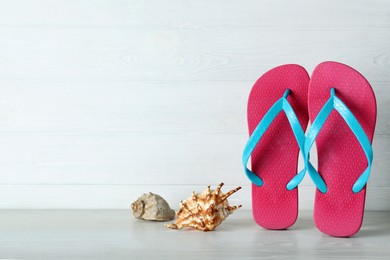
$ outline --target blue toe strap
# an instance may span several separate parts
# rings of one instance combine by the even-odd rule
[[[349,109],[335,94],[335,89],[332,87],[330,97],[318,114],[307,134],[304,149],[304,155],[305,165],[308,165],[308,173],[319,190],[324,193],[327,191],[327,187],[321,176],[309,162],[309,158],[310,150],[315,140],[324,124],[332,111],[336,110],[346,122],[349,127],[359,142],[367,158],[368,165],[356,182],[354,184],[352,189],[354,193],[360,192],[366,184],[370,174],[373,157],[373,153],[371,143],[368,138],[363,129],[355,117]]]
[[[249,139],[244,149],[242,157],[242,161],[244,168],[245,173],[251,182],[258,186],[263,186],[263,180],[255,173],[248,169],[247,164],[250,157],[256,146],[272,122],[278,114],[282,111],[284,111],[286,115],[294,134],[300,149],[302,152],[304,147],[305,141],[305,137],[304,132],[294,111],[287,99],[287,98],[291,90],[287,89],[282,97],[277,101],[273,105],[267,112],[255,129]],[[306,167],[290,180],[286,187],[289,191],[293,189],[301,182],[304,177],[306,171]],[[306,162],[310,163],[309,161]],[[303,151],[302,154],[303,157]]]

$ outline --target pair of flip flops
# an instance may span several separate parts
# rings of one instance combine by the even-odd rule
[[[344,237],[352,236],[359,231],[363,220],[366,190],[366,183],[370,173],[372,161],[372,142],[376,121],[376,102],[374,93],[368,81],[358,72],[349,66],[335,62],[323,62],[316,67],[311,78],[303,67],[294,64],[279,66],[267,72],[257,80],[250,93],[247,112],[250,137],[243,154],[243,162],[246,174],[252,183],[252,208],[255,221],[261,226],[267,229],[286,229],[295,223],[298,213],[298,186],[307,171],[316,186],[314,212],[314,223],[320,231],[331,236]],[[314,168],[310,161],[310,149],[315,141],[318,155],[318,168]],[[304,161],[304,169],[297,174],[299,151]],[[246,167],[250,157],[251,161],[251,171]],[[309,120],[311,125],[305,135]]]

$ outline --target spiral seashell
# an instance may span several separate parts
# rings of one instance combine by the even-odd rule
[[[242,188],[238,187],[230,191],[225,194],[221,192],[221,188],[225,183],[221,183],[215,190],[211,190],[209,185],[204,192],[198,194],[193,192],[191,197],[188,198],[180,203],[180,209],[176,212],[177,217],[176,222],[166,225],[168,228],[175,229],[181,229],[191,227],[203,231],[212,231],[226,219],[231,214],[243,205],[235,206],[229,206],[227,198]]]

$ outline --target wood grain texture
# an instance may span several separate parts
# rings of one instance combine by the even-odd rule
[[[89,81],[55,80],[1,80],[0,98],[0,133],[28,133],[77,134],[128,133],[151,134],[178,134],[182,133],[201,134],[247,134],[246,117],[246,104],[249,93],[254,83],[260,75],[261,71],[252,81],[185,81],[181,82],[163,81],[103,81],[93,80]],[[390,82],[375,82],[370,82],[377,96],[378,112],[376,135],[389,135],[390,123],[390,112],[387,106],[390,100]]]
[[[93,1],[89,0],[76,1],[62,0],[53,1],[37,0],[33,3],[25,0],[15,0],[11,2],[0,1],[0,21],[3,26],[20,27],[124,27],[156,28],[167,27],[179,29],[189,29],[207,27],[270,27],[285,26],[294,27],[298,26],[307,27],[354,27],[359,28],[364,27],[379,27],[390,26],[388,3],[382,0],[349,0],[343,1],[299,0],[292,2],[286,2],[282,0],[247,0],[241,2],[226,0],[208,1],[204,0],[194,1],[170,0],[163,4],[158,0],[150,0],[146,2],[142,0],[97,0]]]
[[[67,1],[35,1],[0,1],[0,195],[0,208],[99,208],[124,208],[123,197],[127,189],[136,191],[132,195],[145,192],[149,184],[161,191],[173,189],[172,201],[187,194],[188,187],[199,187],[224,181],[230,185],[248,185],[241,166],[241,153],[247,138],[246,115],[246,100],[253,83],[262,73],[275,66],[286,63],[302,64],[310,73],[318,63],[327,60],[336,60],[353,66],[370,81],[377,95],[378,109],[377,134],[374,141],[374,164],[368,192],[372,199],[369,208],[390,210],[390,205],[384,201],[390,182],[389,174],[390,114],[388,107],[390,95],[390,4],[386,0],[330,1],[299,0],[294,2],[261,0],[231,1],[227,0],[205,1],[157,0],[109,1],[99,0]],[[249,205],[250,191],[237,194],[237,201]],[[304,207],[310,209],[312,196],[305,192],[301,197]],[[306,177],[301,186],[313,190],[312,182]],[[311,160],[316,162],[315,149]],[[68,193],[72,194],[70,198],[62,197]],[[93,198],[100,197],[98,204]]]
[[[0,45],[3,50],[2,56],[4,61],[0,65],[0,79],[48,80],[125,80],[146,81],[157,80],[182,81],[195,80],[199,81],[222,80],[254,80],[263,72],[277,65],[288,63],[299,63],[311,71],[319,63],[325,60],[336,60],[354,66],[371,81],[390,81],[390,64],[389,60],[390,32],[389,27],[349,28],[332,27],[328,28],[298,28],[237,27],[186,29],[142,28],[131,29],[123,28],[96,28],[48,27],[18,28],[0,27],[1,40]]]
[[[2,199],[0,202],[0,208],[13,209],[23,209],[27,208],[40,209],[130,209],[130,204],[143,194],[150,191],[164,197],[173,209],[178,210],[180,201],[189,197],[192,191],[198,192],[205,191],[206,185],[150,185],[72,185],[68,184],[58,185],[0,185],[0,195]],[[390,188],[386,187],[369,187],[366,200],[366,210],[386,211],[390,207],[390,203],[388,199],[390,195]],[[251,186],[244,185],[241,190],[229,198],[230,205],[243,205],[243,210],[250,210],[252,206],[251,197]],[[303,186],[299,188],[299,208],[303,210],[313,210],[314,201],[315,187]],[[222,190],[227,191],[238,186],[227,183]],[[210,183],[214,187],[220,183]]]
[[[145,184],[206,185],[223,181],[227,183],[242,185],[248,182],[243,172],[240,158],[242,149],[246,140],[246,135],[228,134],[132,134],[70,134],[33,133],[35,134],[2,134],[3,138],[0,142],[0,151],[4,154],[0,158],[1,184]],[[387,170],[390,166],[387,149],[390,145],[390,140],[389,136],[378,135],[374,142],[375,158],[371,178],[369,184],[375,187],[388,187],[390,182]],[[302,185],[313,185],[308,178]],[[311,160],[316,163],[315,149]],[[300,169],[302,164],[300,158]]]

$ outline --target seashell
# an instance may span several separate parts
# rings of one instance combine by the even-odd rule
[[[203,231],[212,231],[226,219],[231,214],[243,205],[235,206],[229,206],[227,198],[242,187],[238,187],[224,194],[220,191],[224,183],[221,183],[215,190],[211,190],[209,185],[204,192],[197,194],[194,191],[190,197],[180,203],[180,208],[177,213],[176,223],[165,225],[169,228],[174,229],[180,229],[190,227]]]
[[[150,193],[145,193],[141,196],[134,202],[131,205],[133,212],[134,217],[138,219],[150,220],[159,221],[168,221],[174,219],[175,215],[175,211],[171,209],[168,203],[160,196],[156,194]]]

